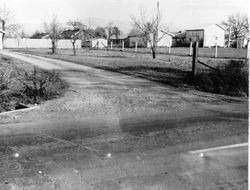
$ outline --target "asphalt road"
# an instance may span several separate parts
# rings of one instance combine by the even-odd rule
[[[194,150],[238,143],[246,142],[248,137],[248,114],[247,99],[229,97],[196,92],[186,92],[164,86],[145,80],[62,61],[28,55],[6,52],[1,53],[21,60],[45,69],[55,69],[61,71],[65,80],[70,84],[69,92],[62,99],[50,101],[33,110],[0,114],[0,189],[121,189],[247,189],[248,183],[248,151],[246,146],[207,152],[203,154],[189,152]]]

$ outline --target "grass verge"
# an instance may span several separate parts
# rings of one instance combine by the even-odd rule
[[[69,49],[58,50],[57,54],[51,55],[47,49],[19,49],[13,51],[19,51],[40,56],[68,61],[83,65],[92,67],[139,77],[169,85],[175,87],[188,89],[190,88],[194,88],[202,91],[236,96],[248,95],[248,83],[245,82],[248,80],[248,66],[239,63],[243,63],[243,59],[237,59],[233,60],[229,59],[219,59],[199,57],[199,60],[203,61],[209,66],[217,68],[218,72],[209,69],[197,63],[197,68],[198,74],[194,80],[190,76],[192,65],[192,58],[188,56],[176,56],[164,54],[159,54],[155,60],[152,59],[150,54],[139,54],[128,52],[115,51],[97,50],[92,50],[82,49],[78,50],[77,56],[72,56],[72,51]],[[230,51],[226,53],[232,53],[237,54],[238,49],[223,49],[223,51]],[[236,76],[237,72],[240,75]],[[209,52],[209,49],[205,50]]]

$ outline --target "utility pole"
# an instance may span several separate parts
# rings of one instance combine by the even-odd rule
[[[192,53],[192,39],[190,42],[190,49],[189,54],[191,57]]]
[[[196,65],[198,61],[198,54],[199,42],[197,39],[194,43],[193,53],[192,66],[192,77],[194,78],[196,74]]]
[[[122,51],[124,51],[124,39],[122,42]]]
[[[217,58],[217,43],[218,37],[216,36],[215,40],[216,38],[215,45],[215,58]]]
[[[231,26],[229,26],[229,30],[228,43],[228,47],[230,47],[231,41],[230,43],[231,30]]]
[[[159,1],[157,1],[157,18],[160,16],[158,15],[159,13]]]
[[[250,33],[247,39],[247,47],[246,60],[246,65],[247,63],[249,67],[250,52]]]
[[[169,54],[171,54],[171,42],[169,41],[168,55]]]

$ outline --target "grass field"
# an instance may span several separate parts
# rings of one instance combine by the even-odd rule
[[[150,80],[159,82],[176,87],[181,87],[186,86],[187,81],[186,80],[187,75],[191,72],[192,68],[192,57],[184,54],[188,54],[188,48],[173,48],[173,53],[175,50],[176,55],[170,55],[161,53],[157,55],[157,59],[152,59],[151,54],[149,53],[135,53],[125,51],[107,50],[97,50],[81,49],[77,50],[77,55],[73,57],[73,53],[72,49],[58,49],[56,54],[51,54],[49,49],[14,49],[11,51],[16,51],[21,52],[52,58],[73,62],[79,64],[101,69],[118,72],[139,77],[145,78]],[[212,54],[212,49],[204,48],[200,48],[199,54],[204,54],[207,56],[200,56],[199,60],[205,63],[210,66],[215,67],[223,65],[230,62],[229,56],[234,54],[235,60],[239,60],[239,58],[244,58],[245,49],[219,49],[224,51],[223,56],[226,58],[214,58],[210,57]],[[199,72],[210,69],[198,63],[197,67],[197,71]],[[183,55],[177,55],[177,53],[179,52]],[[143,49],[139,50],[143,52]]]
[[[217,53],[218,53],[217,56],[218,58],[235,59],[241,59],[246,57],[246,49],[227,48],[218,48]],[[171,48],[170,54],[172,55],[176,55],[185,56],[189,55],[190,49],[191,48],[183,47],[180,47],[176,48]],[[214,58],[215,56],[215,48],[199,48],[199,56],[203,57]],[[163,48],[158,48],[158,54],[169,54],[169,50],[170,49],[166,48],[161,47]],[[150,53],[150,49],[148,48],[138,48],[138,53]],[[135,49],[133,48],[127,48],[123,51],[130,52],[135,52]],[[120,48],[115,48],[117,49],[113,49],[113,51],[119,51],[122,49]]]

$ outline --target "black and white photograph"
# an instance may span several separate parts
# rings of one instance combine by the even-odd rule
[[[249,26],[250,0],[65,0],[0,0],[0,190],[247,190],[249,186],[248,182],[249,98],[249,73],[250,39]]]

